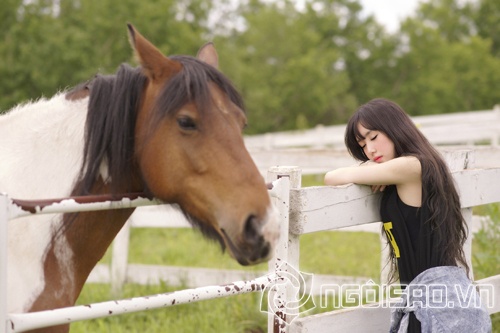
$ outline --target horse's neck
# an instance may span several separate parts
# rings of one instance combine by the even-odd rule
[[[81,152],[83,148],[83,129],[85,122],[87,100],[68,102],[62,94],[49,99],[23,105],[0,117],[0,176],[0,190],[13,198],[24,199],[39,199],[63,197],[69,195],[81,161]],[[8,303],[10,311],[26,311],[44,288],[45,282],[43,260],[48,246],[51,242],[53,232],[61,222],[60,216],[38,215],[14,220],[9,223],[8,283],[9,287]],[[59,255],[65,253],[62,246],[59,251]]]
[[[69,215],[38,215],[14,220],[9,223],[9,297],[9,311],[19,311],[38,310],[73,304],[92,268],[102,256],[112,240],[132,211],[117,211],[79,214],[77,218],[71,220],[71,227],[61,229]],[[81,166],[88,99],[69,101],[61,93],[49,100],[43,100],[19,107],[6,115],[0,117],[0,190],[13,198],[26,199],[38,199],[66,197],[71,193]],[[65,230],[57,237],[53,237],[59,230]]]
[[[70,306],[74,305],[88,276],[97,263],[102,257],[115,236],[132,213],[134,209],[120,209],[107,211],[89,212],[76,214],[63,214],[63,225],[69,225],[69,227],[51,242],[46,252],[45,260],[43,264],[43,288],[37,291],[37,296],[27,306],[25,311],[32,312]],[[53,328],[43,329],[36,332],[45,333],[65,333],[69,331],[69,325],[63,325]]]
[[[112,241],[128,219],[135,209],[112,209],[101,211],[72,213],[63,215],[63,226],[60,237],[64,237],[72,251],[75,261],[75,281],[81,288],[88,276],[99,260],[101,260]],[[109,185],[104,183],[102,179],[98,179],[91,190],[93,194],[106,194],[110,192]]]
[[[30,306],[29,311],[37,311],[61,307],[72,306],[76,301],[88,276],[97,263],[103,256],[114,238],[132,213],[133,209],[114,210],[73,214],[65,214],[63,218],[63,224],[70,226],[49,246],[44,264],[44,275],[45,285],[40,295]]]

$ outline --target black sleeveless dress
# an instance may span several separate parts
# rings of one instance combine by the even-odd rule
[[[409,206],[402,202],[398,195],[396,187],[393,185],[386,188],[383,195],[380,208],[382,221],[384,225],[384,230],[394,252],[397,262],[400,281],[402,285],[408,284],[418,275],[429,268],[447,265],[442,256],[443,252],[441,249],[429,223],[426,223],[429,216],[429,211],[425,206],[419,207]],[[420,323],[412,312],[411,312],[408,332],[421,332]]]

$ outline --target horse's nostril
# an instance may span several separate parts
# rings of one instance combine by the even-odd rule
[[[270,244],[268,243],[266,243],[266,245],[262,247],[260,255],[261,258],[267,258],[270,252]]]
[[[264,259],[268,257],[272,249],[272,245],[267,241],[265,239],[262,233],[262,226],[261,221],[255,216],[251,214],[246,221],[243,235],[246,242],[246,246],[249,262],[254,263],[260,262]]]
[[[259,228],[257,219],[254,215],[250,215],[247,219],[245,225],[244,232],[244,236],[245,240],[249,242],[253,242],[257,241],[260,236],[259,233]]]

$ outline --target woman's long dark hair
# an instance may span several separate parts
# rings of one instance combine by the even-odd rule
[[[440,248],[443,249],[442,258],[445,265],[454,265],[458,264],[464,267],[468,274],[469,270],[463,249],[463,245],[467,237],[467,225],[461,213],[460,199],[450,172],[442,157],[419,130],[410,118],[399,105],[389,100],[379,98],[370,101],[359,108],[349,121],[346,129],[345,144],[350,154],[356,159],[362,161],[369,160],[357,141],[364,139],[358,129],[358,123],[367,129],[383,132],[394,144],[396,157],[405,156],[415,156],[421,162],[422,178],[422,205],[429,213],[429,219],[424,223],[430,223],[432,229]],[[396,266],[392,265],[391,280],[395,275]],[[395,254],[391,253],[392,260]]]

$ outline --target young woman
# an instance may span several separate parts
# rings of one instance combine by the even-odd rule
[[[467,226],[461,214],[459,197],[455,188],[452,176],[440,155],[418,129],[400,106],[390,100],[374,99],[359,108],[349,121],[346,129],[345,142],[349,153],[356,159],[364,163],[359,166],[341,168],[328,172],[325,176],[325,185],[342,185],[350,183],[370,185],[374,191],[383,191],[380,209],[384,229],[392,249],[391,258],[398,263],[392,267],[390,281],[394,282],[398,275],[405,292],[402,303],[393,312],[391,320],[391,332],[491,332],[491,321],[487,312],[481,307],[478,294],[467,276],[469,271],[463,250],[463,245],[467,237]],[[445,300],[437,300],[430,297],[445,288]],[[460,306],[449,306],[453,301]],[[457,302],[466,299],[470,302]]]

